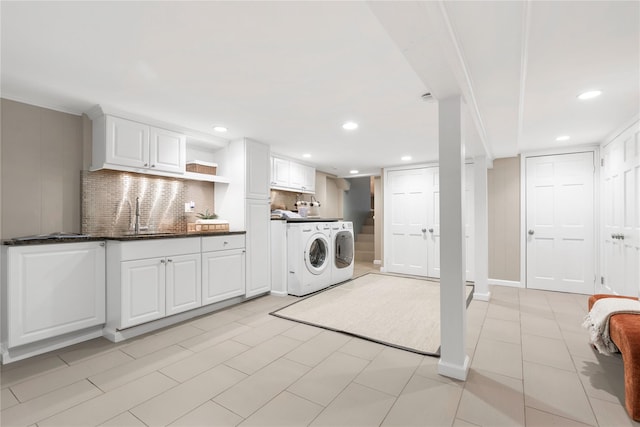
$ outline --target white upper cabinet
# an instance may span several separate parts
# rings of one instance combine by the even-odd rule
[[[106,163],[117,165],[128,166],[135,168],[144,168],[148,167],[149,151],[149,127],[136,122],[121,119],[109,116],[105,118],[106,122]],[[94,159],[96,159],[96,155],[101,154],[96,152],[99,147],[94,147]],[[99,140],[101,135],[94,135],[94,141]]]
[[[185,136],[169,130],[151,127],[150,129],[149,162],[150,167],[163,171],[179,173],[185,173],[186,163]]]
[[[290,161],[276,157],[271,157],[271,187],[285,187],[289,186],[290,178]]]
[[[306,193],[315,193],[315,168],[307,165],[283,158],[272,156],[271,161],[271,187],[283,190]]]
[[[246,160],[246,180],[245,197],[249,199],[269,199],[269,175],[270,173],[269,166],[270,146],[254,141],[246,140],[245,154]]]
[[[184,174],[186,159],[186,137],[179,133],[138,122],[108,115],[104,115],[93,119],[93,142],[92,169],[100,169],[104,168],[152,174],[167,175]]]

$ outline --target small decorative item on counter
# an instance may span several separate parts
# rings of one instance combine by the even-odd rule
[[[190,233],[210,232],[214,232],[229,231],[229,221],[217,219],[217,214],[213,213],[212,214],[207,208],[204,213],[199,213],[196,215],[198,218],[195,223],[187,223],[187,232]]]
[[[220,220],[216,219],[214,220],[204,220],[207,221],[212,221],[205,223],[187,223],[187,233],[219,232],[229,231],[229,222],[225,220]]]
[[[219,217],[214,213],[210,213],[208,209],[206,209],[204,213],[198,213],[196,216],[199,218],[195,222],[201,224],[214,223],[213,220],[215,220]]]
[[[319,209],[321,205],[320,202],[315,199],[315,196],[311,195],[311,201],[309,204],[309,209],[308,216],[313,217],[319,217],[320,213]]]

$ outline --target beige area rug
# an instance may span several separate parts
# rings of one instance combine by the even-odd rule
[[[440,286],[439,282],[415,278],[369,273],[355,279],[312,295],[276,311],[270,314],[283,318],[344,333],[394,347],[425,355],[438,356],[440,349]],[[472,298],[473,286],[466,286],[467,306]]]

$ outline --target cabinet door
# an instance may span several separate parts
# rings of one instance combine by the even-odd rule
[[[304,165],[304,172],[303,191],[311,193],[315,193],[315,168],[310,166]]]
[[[8,346],[14,347],[105,323],[105,249],[100,242],[87,242],[50,245],[41,245],[9,249],[7,254]]]
[[[140,168],[144,168],[148,167],[149,157],[149,127],[140,123],[123,119],[117,117],[107,116],[106,119],[107,132],[106,149],[106,162],[112,164]]]
[[[246,225],[247,275],[246,292],[246,296],[249,297],[270,291],[271,287],[271,283],[270,238],[270,206],[268,201],[247,200],[246,205]]]
[[[299,190],[304,190],[305,183],[306,179],[306,175],[305,170],[306,166],[295,162],[290,162],[290,187]]]
[[[202,254],[203,260],[203,269],[202,304],[205,305],[214,303],[245,294],[245,249],[234,249],[225,251],[207,252]]]
[[[166,258],[166,315],[170,315],[193,309],[201,306],[201,259],[200,254],[189,254],[191,255],[171,256]]]
[[[151,127],[150,132],[149,163],[149,167],[156,170],[168,172],[181,173],[185,172],[186,155],[185,136],[178,133],[163,129]]]
[[[165,266],[166,262],[164,258],[154,258],[150,259],[121,262],[122,313],[121,327],[124,328],[161,318],[165,316]]]
[[[288,187],[290,179],[290,161],[275,157],[272,157],[271,172],[271,185],[275,186],[284,187]]]
[[[247,140],[245,149],[246,161],[246,198],[259,199],[269,199],[270,158],[270,151],[269,146],[258,142]]]

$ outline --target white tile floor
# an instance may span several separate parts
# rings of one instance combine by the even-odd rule
[[[468,332],[467,351],[473,362],[466,383],[437,375],[437,358],[426,357],[270,316],[268,312],[294,301],[293,297],[264,297],[151,334],[117,344],[98,339],[1,367],[1,426],[303,426],[307,425],[388,426],[625,426],[634,425],[623,408],[624,388],[621,358],[600,356],[587,345],[587,331],[580,326],[586,312],[587,296],[499,287],[493,287],[490,303],[473,301],[468,310]],[[372,266],[359,264],[357,274],[367,271]]]

